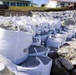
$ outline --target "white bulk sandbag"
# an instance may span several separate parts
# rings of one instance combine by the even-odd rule
[[[52,59],[47,56],[46,56],[42,55],[44,56],[38,56],[42,63],[43,63],[42,67],[42,71],[41,75],[50,75],[52,66]]]
[[[16,65],[17,67],[17,71],[18,73],[16,74],[21,75],[41,75],[42,69],[42,62],[40,62],[40,61],[37,57],[33,56],[34,57],[28,57],[28,59],[24,62],[18,65]]]
[[[47,40],[48,36],[49,35],[41,35],[41,41],[44,42]]]
[[[41,27],[36,27],[36,34],[41,34]]]
[[[44,32],[49,32],[49,28],[44,28]]]
[[[32,37],[36,34],[35,33],[32,29],[31,26],[27,26],[27,24],[24,29],[26,30],[24,31],[31,33]]]
[[[76,26],[75,28],[75,35],[76,33]]]
[[[49,33],[47,32],[43,32],[45,33],[41,33],[41,41],[44,42],[47,40],[48,36]]]
[[[0,55],[0,62],[4,64],[5,64],[5,65],[8,69],[10,71],[15,75],[40,75],[42,71],[42,65],[43,65],[41,61],[40,61],[38,57],[32,56],[34,57],[28,57],[28,59],[20,64],[18,65],[13,63],[8,59],[2,56],[2,58]],[[6,73],[8,73],[7,75],[9,74],[9,75],[12,75],[7,72],[7,70],[5,70]]]
[[[67,38],[72,38],[73,34],[72,32],[67,32],[66,35],[67,33]]]
[[[55,36],[55,37],[63,39],[62,40],[62,45],[66,43],[67,37],[67,35],[65,34],[58,34],[58,32]]]
[[[8,69],[16,75],[41,75],[42,71],[43,64],[42,63],[38,57],[32,56],[34,57],[28,57],[28,59],[24,62],[18,65],[17,65],[13,63],[8,61],[8,63],[6,65]]]
[[[60,20],[56,20],[54,21],[55,23],[55,29],[60,29],[61,25],[61,21]]]
[[[62,43],[62,39],[61,38],[51,37],[49,35],[47,42],[46,41],[47,46],[51,47],[60,48]]]
[[[17,25],[21,27],[24,27],[24,30],[31,33],[32,37],[33,36],[35,35],[35,31],[33,31],[32,27],[31,29],[31,24],[27,24],[25,21],[21,20],[16,20]]]
[[[32,19],[33,22],[37,22],[37,19],[33,18]]]
[[[55,24],[53,20],[52,20],[50,21],[49,22],[49,30],[51,31],[55,31]]]
[[[73,34],[73,33],[65,29],[65,31],[61,31],[59,32],[67,36],[67,40],[68,38],[72,38]]]
[[[75,35],[75,29],[70,30],[68,31],[72,33],[72,37],[76,36]]]
[[[50,25],[46,22],[44,22],[40,24],[41,28],[41,32],[48,32],[49,30],[49,26],[47,25]]]
[[[39,46],[31,46],[29,49],[29,56],[40,56],[41,54],[41,56],[46,54],[47,50],[45,47]],[[36,52],[37,50],[37,54]]]
[[[28,23],[26,23],[25,27],[28,26],[30,26],[33,31],[33,38],[36,34],[36,27],[34,23],[32,22]]]
[[[50,75],[52,64],[52,59],[46,56],[40,56],[36,57],[32,56],[34,57],[29,57],[28,60],[23,63],[19,65],[17,65],[17,69],[18,73],[16,74],[21,75]],[[39,62],[38,63],[38,61],[39,61]]]
[[[25,60],[28,56],[28,49],[29,47],[32,43],[32,37],[31,33],[27,32],[17,31],[13,31],[7,30],[0,28],[0,54],[4,55],[6,57],[12,61],[13,62],[18,64],[19,63],[20,63]]]
[[[32,45],[39,46],[41,45],[41,36],[39,35],[34,37],[33,36],[33,41]]]
[[[21,20],[16,20],[16,23],[20,26],[24,26],[25,25],[23,21]]]

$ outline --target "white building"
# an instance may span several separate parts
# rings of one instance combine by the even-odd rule
[[[73,2],[74,4],[74,2],[75,1],[76,1],[76,0],[75,0],[74,1],[71,0],[72,1],[68,0],[49,0],[47,4],[46,3],[45,7],[52,8],[57,8],[64,7],[69,5]]]
[[[52,8],[56,8],[58,4],[58,2],[57,1],[49,0],[47,4],[44,6],[47,7]]]

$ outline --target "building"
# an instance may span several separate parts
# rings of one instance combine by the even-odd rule
[[[45,7],[52,8],[56,8],[57,6],[57,1],[49,0],[47,4],[46,3]]]
[[[32,0],[0,0],[1,3],[2,1],[4,5],[11,6],[33,6],[34,4]]]
[[[49,0],[47,4],[46,3],[45,7],[54,8],[58,8],[67,7],[71,5],[74,5],[74,2],[70,1],[72,2],[69,1],[69,2],[66,0]]]

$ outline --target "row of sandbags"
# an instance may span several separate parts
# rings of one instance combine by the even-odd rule
[[[37,30],[38,31],[37,36],[34,37],[33,45],[39,45],[37,46],[41,45],[42,41],[43,42],[45,43],[46,41],[46,45],[50,47],[52,46],[58,48],[59,48],[64,45],[67,41],[66,40],[75,36],[76,30],[76,24],[74,20],[68,19],[64,21],[56,20],[50,20],[46,18],[40,17],[34,17],[34,20],[38,19],[40,21],[41,20],[42,22],[43,18],[45,22],[43,22],[42,26],[40,25],[38,25],[42,27],[40,28],[39,26]]]
[[[69,18],[74,19],[72,20],[76,19],[76,15],[75,17],[76,13],[76,11],[74,10],[72,11],[66,11],[54,12],[32,12],[33,16],[36,17],[49,17],[51,19],[58,19],[65,20]]]
[[[0,53],[7,57],[9,59],[13,61],[14,63],[18,63],[24,60],[25,55],[27,59],[28,55],[28,49],[31,45],[35,45],[40,46],[43,41],[43,44],[45,44],[45,41],[47,46],[51,46],[59,48],[64,44],[65,44],[67,38],[73,38],[71,37],[75,36],[75,28],[73,29],[68,30],[67,28],[65,31],[62,31],[61,28],[61,21],[59,20],[50,21],[49,19],[43,18],[25,17],[27,16],[16,17],[16,16],[14,17],[1,17],[0,20],[1,21],[0,28],[0,35],[1,33],[0,39],[1,43],[0,41],[0,47],[1,45],[0,50],[1,50]],[[41,19],[39,20],[42,20],[38,23],[37,24],[37,20]],[[56,33],[59,31],[60,31],[60,34]],[[13,51],[11,55],[11,50]],[[12,41],[12,45],[11,43]],[[13,47],[15,48],[12,48]]]
[[[48,33],[43,35],[39,35],[35,36],[33,40],[33,44],[31,45],[35,45],[38,46],[43,45],[43,47],[45,43],[46,45],[46,46],[50,47],[59,48],[64,45],[67,41],[69,39],[70,39],[75,36],[76,32],[75,33],[75,29],[72,30],[62,31],[52,33]]]
[[[48,57],[47,56],[47,55],[49,51],[49,49],[45,49],[41,47],[40,48],[42,42],[43,46],[42,44],[43,47],[44,45],[45,44],[50,47],[55,47],[59,48],[64,44],[65,44],[67,38],[73,38],[71,37],[75,36],[75,32],[74,30],[76,29],[68,29],[64,28],[64,32],[61,26],[61,21],[59,20],[49,21],[51,20],[44,18],[39,18],[29,17],[23,16],[25,17],[12,17],[12,19],[9,17],[10,18],[4,17],[2,21],[1,20],[0,29],[1,36],[0,37],[1,41],[0,44],[1,46],[0,51],[1,49],[0,53],[9,59],[16,64],[12,65],[17,67],[15,67],[18,74],[19,75],[23,75],[21,74],[26,75],[26,74],[31,75],[41,75],[39,74],[43,75],[46,74],[44,75],[49,75],[50,73],[51,68],[52,64],[52,60]],[[33,49],[31,49],[30,45],[33,45]],[[47,69],[46,71],[43,67],[47,68]],[[35,47],[34,45],[39,46],[39,47]],[[11,65],[8,67],[12,68]],[[33,64],[36,62],[37,62],[37,64]],[[38,21],[39,23],[37,23],[37,19]],[[41,28],[41,30],[39,29],[37,28]],[[39,20],[40,20],[42,21],[39,22]],[[53,22],[55,21],[55,23]],[[29,50],[29,54],[28,53]],[[27,56],[29,55],[29,57]],[[37,33],[38,32],[40,33]],[[18,64],[20,65],[17,65]]]
[[[60,48],[62,46],[66,43],[68,39],[70,39],[75,36],[75,32],[76,34],[75,30],[67,30],[69,31],[64,31],[60,33],[56,33],[55,35],[50,35],[52,34],[49,35],[47,41],[46,40],[46,45],[50,47]]]
[[[46,29],[47,27],[48,29],[47,25],[45,28],[46,31],[45,31],[41,34],[38,35],[40,36],[37,36],[34,38],[39,40],[39,41],[36,41],[38,42],[33,44],[40,45],[41,45],[41,44],[43,41],[45,45],[45,42],[47,46],[52,47],[60,48],[62,46],[67,42],[66,40],[75,36],[76,31],[76,27],[75,16],[74,17],[75,13],[75,10],[74,12],[72,11],[66,11],[62,12],[48,12],[50,13],[42,12],[34,12],[33,15],[34,19],[41,19],[38,21],[43,20],[48,23],[50,23],[48,24],[53,26],[49,26],[49,29],[50,30]],[[58,18],[56,18],[57,15]],[[46,18],[47,19],[44,18],[45,16]],[[41,40],[40,42],[40,38]],[[46,22],[45,24],[46,25]]]
[[[76,30],[76,25],[65,25],[65,22],[64,24],[64,29],[61,25],[58,29],[57,26],[55,29],[54,26],[53,28],[51,27],[52,30],[43,32],[44,33],[38,34],[38,35],[34,37],[33,44],[34,45],[39,45],[37,46],[41,45],[42,41],[45,45],[45,42],[47,46],[52,47],[50,46],[54,47],[59,48],[64,45],[67,41],[66,40],[75,36]],[[51,25],[53,26],[53,23]],[[59,22],[58,26],[60,24]],[[54,28],[54,30],[52,29]],[[69,20],[69,22],[70,22],[70,21]],[[45,22],[45,24],[46,24],[46,23]],[[50,27],[49,26],[49,28],[50,28]]]
[[[45,56],[44,55],[44,54],[48,55],[46,54],[50,51],[48,49],[40,48],[41,49],[37,49],[41,46],[41,41],[46,42],[47,46],[49,46],[50,48],[50,46],[59,48],[61,46],[65,43],[67,38],[73,38],[71,37],[75,35],[74,34],[73,30],[67,30],[62,32],[62,30],[59,32],[62,34],[58,34],[57,30],[60,30],[61,28],[61,22],[60,20],[56,20],[49,22],[51,21],[45,18],[39,18],[23,17],[13,17],[12,20],[9,16],[8,20],[4,19],[5,20],[1,21],[0,30],[1,34],[0,38],[1,36],[1,41],[0,43],[1,47],[0,51],[1,49],[0,53],[5,56],[13,62],[14,62],[14,63],[10,65],[11,64],[8,64],[10,68],[10,69],[15,70],[18,75],[27,75],[25,74],[32,75],[41,75],[39,74],[43,75],[46,74],[44,75],[49,75],[51,71],[52,61],[49,57]],[[38,39],[38,43],[36,40],[36,43],[32,43],[32,41],[35,41],[31,38]],[[38,47],[33,46],[34,49],[31,49],[30,45],[35,45],[40,46]],[[38,23],[37,24],[37,20],[41,20],[43,22]],[[46,71],[44,68],[44,67],[48,69]],[[38,35],[38,37],[35,36]],[[37,64],[34,63],[37,62]],[[20,65],[15,65],[18,64]],[[53,34],[52,32],[53,30]],[[30,46],[30,50],[29,48]],[[12,54],[11,52],[12,50]],[[29,54],[28,53],[29,50]],[[27,56],[29,55],[29,57]],[[12,66],[13,64],[13,68]],[[45,33],[47,34],[44,34]],[[24,63],[21,63],[22,62]],[[17,64],[14,64],[15,63]]]
[[[12,17],[21,28],[23,26],[25,30],[30,32],[33,33],[33,36],[37,35],[35,34],[40,34],[46,32],[52,31],[53,30],[54,31],[56,29],[60,29],[61,25],[61,21],[59,20],[51,20],[47,18],[43,17],[30,17],[23,16],[19,17]]]
[[[43,22],[42,26],[41,25],[38,25],[41,26],[41,27],[42,28],[38,27],[37,31],[39,32],[37,33],[38,35],[34,37],[34,41],[35,40],[33,43],[33,45],[41,45],[42,41],[43,42],[45,43],[45,41],[47,46],[52,46],[58,48],[59,48],[64,45],[67,41],[66,40],[75,36],[76,30],[76,24],[74,20],[68,19],[62,22],[63,21],[57,20],[50,20],[46,18],[40,17],[34,17],[34,20],[38,19],[40,22],[40,20],[43,21],[43,20],[46,22]]]
[[[7,21],[7,19],[4,19],[2,23],[0,25],[0,34],[1,32],[0,41],[0,54],[1,54],[6,57],[7,62],[8,62],[6,66],[7,66],[9,70],[10,70],[16,75],[50,75],[52,64],[52,59],[47,56],[48,52],[47,54],[47,49],[46,49],[42,47],[37,47],[33,46],[34,49],[30,49],[33,47],[29,47],[32,45],[32,40],[34,39],[32,39],[34,36],[33,37],[34,31],[30,29],[32,29],[31,26],[26,25],[28,24],[22,24],[24,25],[20,24],[25,21],[17,20],[18,19],[14,18],[16,20],[11,19],[10,21],[9,17]],[[9,59],[12,61],[7,60]]]

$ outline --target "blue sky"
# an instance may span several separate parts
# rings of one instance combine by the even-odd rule
[[[40,6],[42,5],[40,4],[45,4],[49,1],[47,0],[32,0],[32,1]]]

